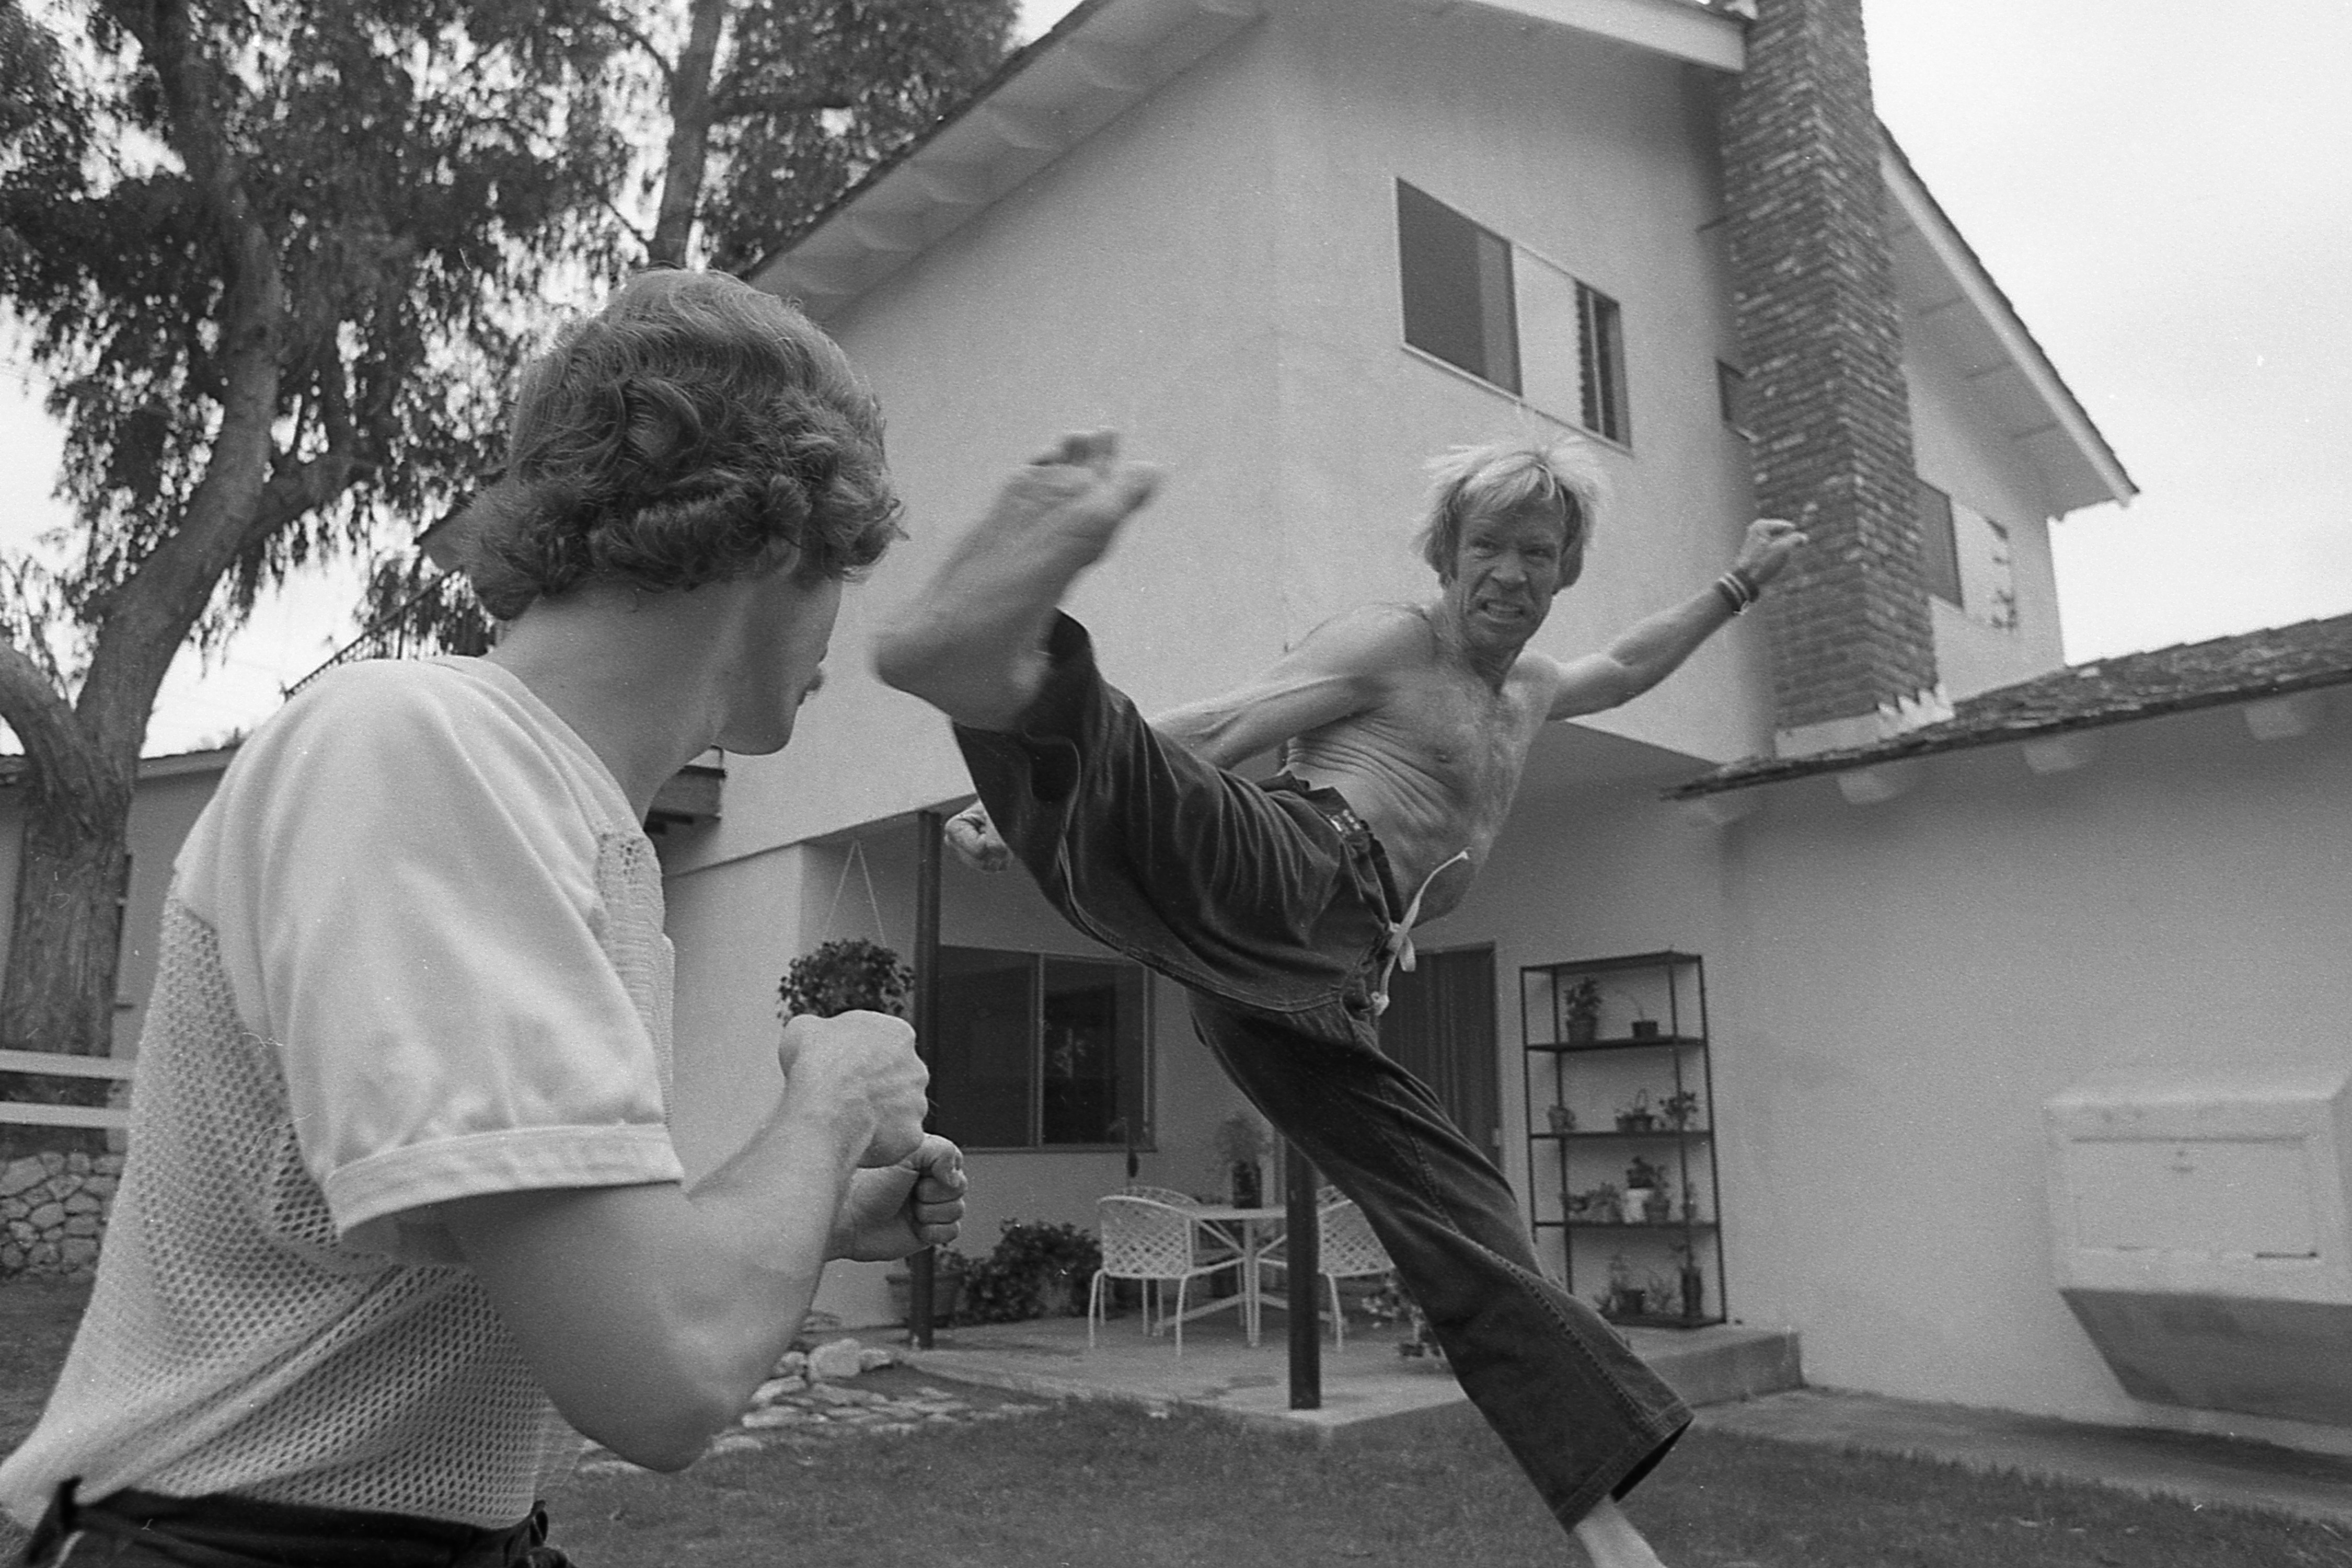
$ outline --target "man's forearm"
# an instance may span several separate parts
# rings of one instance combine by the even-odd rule
[[[461,1247],[562,1414],[579,1429],[640,1464],[665,1469],[689,1462],[711,1433],[733,1418],[791,1339],[819,1286],[834,1228],[865,1134],[851,1117],[833,1120],[785,1107],[731,1159],[688,1191],[664,1184],[519,1193],[466,1201],[449,1218]]]
[[[1607,655],[1624,670],[1627,688],[1619,700],[1630,699],[1654,687],[1682,665],[1703,644],[1734,618],[1727,601],[1713,585],[1687,600],[1637,622],[1611,644]]]

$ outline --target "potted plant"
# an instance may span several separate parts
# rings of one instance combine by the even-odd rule
[[[1556,1104],[1547,1109],[1547,1117],[1551,1132],[1556,1135],[1564,1135],[1575,1131],[1576,1120],[1573,1110],[1564,1104]]]
[[[1637,1090],[1634,1100],[1628,1106],[1619,1109],[1615,1118],[1617,1128],[1622,1132],[1646,1132],[1653,1130],[1657,1117],[1650,1106],[1646,1089]]]
[[[1601,1183],[1580,1195],[1589,1219],[1600,1223],[1618,1223],[1622,1221],[1622,1195],[1619,1188],[1612,1183]]]
[[[1563,1038],[1569,1043],[1588,1043],[1597,1039],[1601,999],[1601,987],[1595,977],[1588,975],[1580,978],[1560,994],[1560,1004]]]
[[[1627,999],[1633,1009],[1633,1016],[1629,1025],[1628,1032],[1631,1037],[1637,1039],[1654,1039],[1660,1037],[1661,1027],[1659,1021],[1652,1017],[1637,996],[1628,995]]]
[[[1215,1149],[1222,1167],[1226,1175],[1233,1205],[1239,1207],[1259,1207],[1264,1193],[1261,1161],[1270,1149],[1271,1139],[1263,1123],[1247,1113],[1236,1113],[1221,1123],[1215,1134]]]
[[[1685,1089],[1666,1097],[1659,1105],[1659,1112],[1670,1127],[1676,1131],[1689,1130],[1696,1124],[1699,1096],[1696,1089]]]
[[[1643,1287],[1634,1282],[1632,1267],[1622,1253],[1613,1257],[1610,1264],[1604,1315],[1620,1321],[1643,1316],[1646,1304],[1646,1294]]]
[[[1671,1249],[1679,1260],[1678,1276],[1678,1292],[1683,1318],[1687,1321],[1695,1321],[1704,1317],[1705,1274],[1696,1258],[1694,1248],[1688,1244],[1677,1243]]]
[[[1626,1224],[1655,1219],[1657,1204],[1666,1190],[1668,1178],[1663,1168],[1644,1157],[1637,1156],[1629,1164],[1623,1204]]]
[[[891,948],[860,938],[830,940],[793,961],[779,984],[780,1016],[787,1020],[804,1013],[826,1018],[850,1010],[867,1010],[903,1017],[915,976]]]

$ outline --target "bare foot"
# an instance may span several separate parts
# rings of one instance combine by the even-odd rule
[[[1594,1568],[1664,1568],[1662,1562],[1612,1500],[1605,1499],[1572,1529],[1574,1537],[1590,1556]]]
[[[1045,676],[1044,639],[1057,604],[1076,578],[1105,553],[1124,521],[1149,500],[1160,476],[1151,465],[1118,461],[1116,435],[1106,431],[1066,435],[1055,447],[1012,476],[988,513],[957,543],[929,584],[886,623],[874,643],[876,671],[885,682],[929,702],[961,723],[978,729],[1007,729],[1033,699]]]

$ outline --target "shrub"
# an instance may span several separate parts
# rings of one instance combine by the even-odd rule
[[[1074,1225],[1005,1221],[1000,1240],[988,1257],[971,1263],[966,1273],[960,1320],[968,1322],[1017,1321],[1056,1313],[1074,1315],[1085,1310],[1085,1294],[1100,1262],[1100,1247],[1093,1234]]]

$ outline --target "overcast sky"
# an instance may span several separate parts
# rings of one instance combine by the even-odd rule
[[[1880,115],[2112,444],[2143,492],[2132,506],[2079,512],[2055,528],[2067,655],[2076,660],[2352,611],[2352,0],[1867,0]],[[278,692],[348,636],[349,578],[308,583],[268,609],[209,673],[184,656],[148,738],[150,754],[189,749],[267,716]],[[0,538],[19,542],[61,515],[48,497],[58,450],[17,363],[0,378]],[[1070,9],[1066,0],[1026,0],[1024,21],[1034,34]]]

